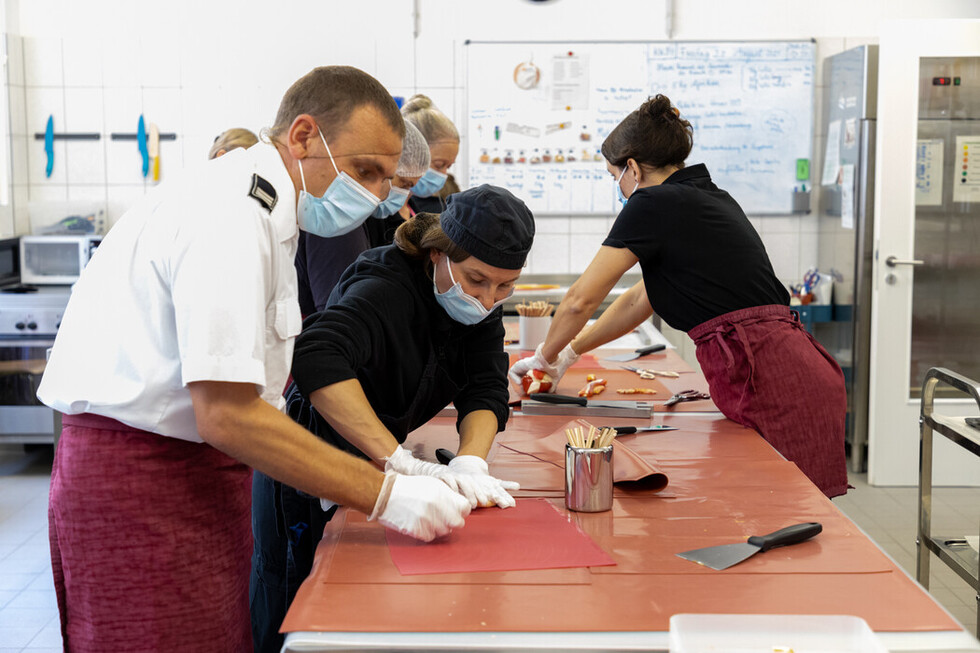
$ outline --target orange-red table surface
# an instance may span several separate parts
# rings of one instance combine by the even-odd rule
[[[487,632],[667,631],[671,615],[684,612],[715,613],[851,614],[864,618],[875,631],[959,631],[957,623],[828,501],[793,464],[784,460],[756,434],[721,417],[678,414],[631,421],[638,425],[654,421],[680,426],[678,431],[624,436],[634,451],[652,456],[670,479],[667,488],[658,492],[617,492],[611,512],[566,514],[617,562],[608,567],[401,576],[390,559],[383,528],[353,511],[341,510],[328,527],[318,549],[314,571],[300,589],[283,626],[283,631],[356,632]],[[564,511],[561,472],[551,464],[502,448],[509,436],[547,435],[569,420],[562,416],[513,417],[491,454],[491,473],[529,483],[515,494],[519,497],[544,496]],[[824,531],[811,541],[761,554],[719,573],[674,556],[679,551],[740,541],[796,522],[821,521]],[[431,459],[435,447],[457,448],[452,418],[439,418],[414,434],[408,442],[418,454]]]
[[[646,401],[651,403],[655,412],[672,413],[719,411],[710,399],[678,403],[666,408],[662,404],[676,392],[692,389],[707,393],[709,389],[704,376],[694,370],[674,351],[669,349],[647,355],[630,362],[621,362],[604,359],[602,355],[586,354],[565,373],[556,391],[561,394],[575,396],[587,384],[587,376],[591,374],[606,380],[606,390],[592,399],[600,402],[623,401]],[[643,379],[633,371],[625,370],[623,365],[647,370],[676,372],[680,375],[675,378],[659,376],[653,379]],[[656,394],[619,394],[617,389],[644,388],[654,390]],[[514,404],[527,396],[510,384],[510,401]],[[510,353],[511,364],[522,358],[534,354],[528,350]],[[616,353],[623,350],[609,350]]]

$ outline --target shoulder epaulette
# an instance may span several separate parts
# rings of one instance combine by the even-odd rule
[[[257,174],[253,174],[249,196],[254,198],[264,207],[271,212],[274,208],[277,202],[277,194],[272,184]]]

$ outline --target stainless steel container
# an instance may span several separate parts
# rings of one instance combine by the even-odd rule
[[[565,456],[565,504],[568,509],[580,512],[600,512],[610,510],[612,506],[613,492],[613,445],[601,448],[576,448],[566,443]]]

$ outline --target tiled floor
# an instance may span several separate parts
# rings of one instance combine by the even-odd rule
[[[26,453],[21,446],[0,445],[0,653],[61,651],[61,641],[56,603],[51,576],[47,536],[46,510],[51,464],[50,450],[42,449]],[[914,575],[917,488],[884,488],[867,486],[864,475],[852,475],[850,481],[855,488],[834,503],[856,523],[904,568]],[[980,518],[980,488],[938,488],[934,495],[933,518],[935,532],[945,534],[977,534]],[[976,600],[974,591],[933,556],[930,591],[972,634],[976,627]]]

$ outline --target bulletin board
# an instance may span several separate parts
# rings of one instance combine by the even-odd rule
[[[619,209],[612,181],[599,150],[604,139],[619,122],[651,96],[663,92],[694,127],[694,146],[687,164],[706,163],[716,185],[730,193],[749,215],[791,214],[794,189],[806,185],[813,135],[815,43],[808,41],[759,42],[468,42],[466,46],[466,166],[469,186],[488,183],[506,187],[524,200],[536,215],[615,215]]]

